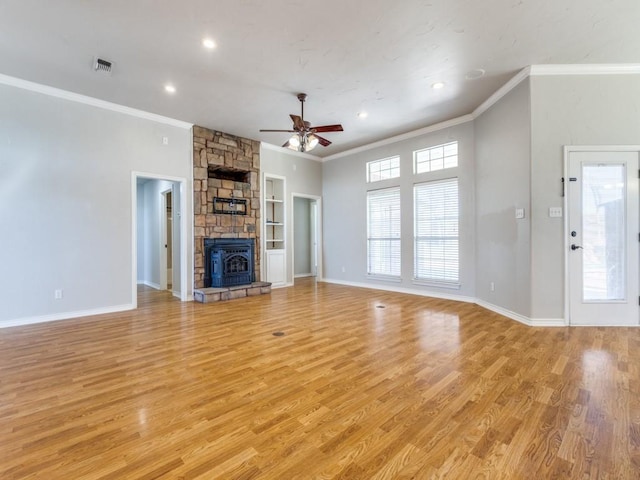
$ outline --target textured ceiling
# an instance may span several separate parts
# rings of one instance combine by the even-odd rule
[[[638,63],[640,59],[640,4],[639,0],[328,0],[321,3],[297,0],[107,0],[0,0],[0,73],[83,94],[234,134],[279,145],[287,139],[287,134],[259,133],[260,128],[289,129],[289,113],[299,114],[298,92],[308,93],[304,117],[315,125],[342,123],[346,132],[324,135],[335,143],[327,148],[318,147],[313,153],[324,156],[469,113],[521,69],[529,64],[571,64]],[[112,76],[97,75],[90,66],[96,55],[115,62]],[[474,81],[464,78],[473,69],[484,69],[487,75]],[[204,37],[214,38],[219,47],[209,51],[200,44]],[[166,82],[174,84],[178,91],[170,96],[163,89]],[[438,80],[447,83],[440,91],[429,87]],[[365,109],[370,116],[362,121],[355,114]]]

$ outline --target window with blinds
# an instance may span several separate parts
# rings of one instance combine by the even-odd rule
[[[414,276],[416,280],[457,285],[459,281],[459,215],[458,178],[446,179],[448,180],[426,182],[414,185],[414,238],[415,242],[414,259]]]
[[[400,187],[391,188],[372,191],[367,192],[367,251],[368,275],[375,275],[400,277],[401,249],[400,241],[401,237],[400,210]]]
[[[448,143],[420,150],[414,152],[414,171],[416,174],[435,171],[459,166],[458,165],[458,141]]]
[[[400,177],[400,160],[399,156],[395,156],[383,159],[367,162],[367,181],[368,183]]]

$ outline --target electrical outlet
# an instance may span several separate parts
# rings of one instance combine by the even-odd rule
[[[342,266],[342,273],[345,273],[346,271],[346,270],[345,266]]]
[[[495,284],[494,282],[490,282],[490,291],[493,292],[495,291]]]
[[[168,145],[169,143],[169,137],[165,136],[164,137],[163,135],[162,140],[163,145]]]
[[[56,289],[54,292],[54,299],[59,300],[63,298],[63,290],[61,289]]]
[[[515,211],[515,218],[518,219],[524,219],[525,217],[525,212],[524,208],[516,208]]]

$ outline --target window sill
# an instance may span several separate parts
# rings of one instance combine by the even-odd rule
[[[427,286],[433,287],[451,289],[458,290],[462,287],[460,283],[448,282],[443,282],[431,281],[419,279],[414,278],[412,282],[414,285]]]
[[[367,274],[367,279],[369,280],[382,281],[390,282],[399,283],[402,281],[401,277],[376,274]]]

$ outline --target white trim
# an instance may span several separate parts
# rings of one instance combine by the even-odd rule
[[[4,321],[0,322],[0,328],[14,327],[54,321],[74,319],[75,318],[99,315],[114,313],[136,309],[134,304],[125,304],[121,305],[80,311],[68,312],[31,317],[22,318],[13,320]]]
[[[324,278],[321,280],[316,280],[328,283],[363,288],[378,290],[389,291],[399,293],[415,295],[456,301],[467,303],[475,303],[476,299],[472,297],[468,297],[460,295],[453,295],[439,292],[419,290],[403,287],[397,287],[380,284],[381,285],[346,281],[335,279]]]
[[[496,305],[492,304],[481,299],[475,299],[475,303],[479,306],[486,309],[503,316],[511,319],[528,326],[533,326],[532,322],[530,318]]]
[[[475,119],[479,117],[500,100],[523,81],[528,78],[531,72],[531,67],[527,67],[523,69],[500,88],[472,112],[472,117]]]
[[[2,84],[66,100],[84,104],[156,122],[184,129],[191,129],[193,124],[152,113],[113,103],[95,98],[52,87],[5,75],[0,74],[0,84]]]
[[[530,68],[530,75],[534,76],[557,75],[609,75],[632,74],[640,74],[640,64],[549,64],[545,65],[532,65]]]
[[[390,275],[378,274],[367,274],[366,276],[368,280],[380,282],[401,283],[403,279],[402,278],[401,276]]]
[[[562,318],[551,318],[547,319],[541,318],[535,319],[537,318],[531,318],[530,321],[533,327],[566,327],[568,326]]]
[[[294,275],[294,279],[301,278],[313,277],[313,274],[311,273],[305,273],[301,274],[296,274]]]
[[[144,285],[148,287],[152,288],[156,290],[162,290],[160,284],[155,283],[150,281],[145,280],[141,282],[138,282],[138,285]]]
[[[180,201],[180,267],[181,271],[180,290],[180,297],[181,301],[189,301],[190,296],[192,300],[192,289],[188,290],[188,273],[191,273],[191,278],[193,282],[193,270],[192,265],[187,263],[187,179],[183,177],[178,177],[168,176],[160,174],[132,171],[131,196],[132,220],[131,229],[132,281],[132,302],[133,308],[137,308],[137,199],[137,179],[142,178],[174,182],[178,183],[179,187]],[[191,222],[192,230],[192,234],[191,238],[193,243],[193,222]],[[193,185],[191,181],[188,185]]]
[[[376,148],[423,135],[469,122],[474,120],[473,115],[464,115],[459,117],[428,126],[414,131],[391,137],[376,142],[351,149],[321,158],[323,162],[329,161]]]
[[[425,127],[417,130],[344,151],[321,158],[322,162],[329,161],[365,151],[447,128],[474,120],[484,113],[523,81],[531,76],[562,75],[605,75],[640,74],[640,64],[582,64],[574,65],[566,64],[564,65],[533,65],[525,67],[475,109],[472,113]]]
[[[266,148],[264,149],[270,150],[303,158],[310,159],[315,161],[322,162],[323,160],[321,157],[311,154],[304,152],[300,152],[287,148],[264,142],[261,142],[261,147]]]

